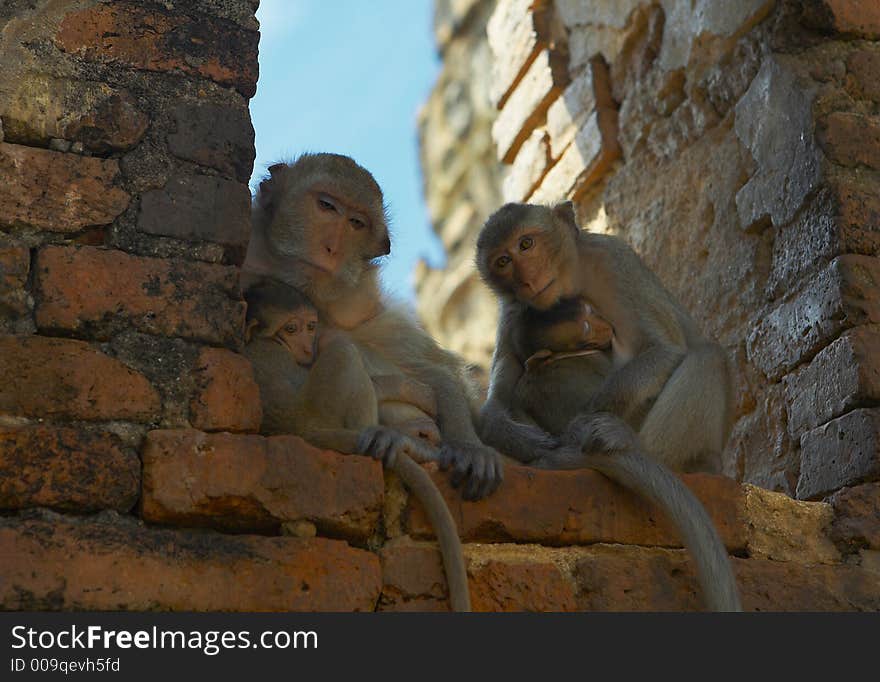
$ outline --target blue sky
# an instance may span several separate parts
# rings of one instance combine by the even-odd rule
[[[392,253],[383,266],[383,282],[388,293],[413,302],[412,271],[420,256],[435,266],[443,263],[442,246],[431,230],[422,192],[422,178],[418,160],[417,111],[428,95],[440,68],[432,36],[432,0],[262,0],[257,15],[261,25],[260,74],[257,92],[249,105],[256,134],[257,155],[251,184],[253,188],[270,164],[281,158],[291,158],[304,151],[327,151],[348,154],[373,173],[382,188],[392,216]]]

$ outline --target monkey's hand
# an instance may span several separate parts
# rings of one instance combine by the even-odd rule
[[[496,450],[481,443],[458,441],[445,441],[441,445],[437,460],[441,470],[452,469],[451,484],[456,488],[465,483],[461,496],[466,500],[480,500],[495,491],[503,479],[503,466],[501,456]]]
[[[618,417],[609,413],[600,412],[589,414],[583,414],[576,417],[570,422],[563,436],[562,441],[563,448],[570,448],[583,453],[607,453],[639,448],[638,437],[631,427]]]
[[[372,426],[362,430],[358,438],[357,447],[358,453],[370,456],[383,462],[386,467],[393,467],[400,453],[406,453],[415,460],[421,462],[434,460],[436,456],[436,451],[425,443],[417,441],[391,428],[383,426]]]

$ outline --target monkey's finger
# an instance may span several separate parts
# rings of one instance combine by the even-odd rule
[[[368,455],[372,452],[373,442],[377,434],[376,428],[366,428],[359,435],[356,447],[358,454]]]
[[[454,459],[454,454],[448,445],[442,445],[437,454],[436,461],[440,470],[445,471],[449,469]]]
[[[470,472],[463,493],[463,498],[467,500],[474,501],[480,499],[485,496],[485,488],[487,473],[487,457],[480,455],[476,455],[473,459]]]
[[[452,464],[452,473],[450,481],[453,488],[458,488],[464,481],[467,477],[472,464],[472,458],[468,457],[463,452],[456,452]]]

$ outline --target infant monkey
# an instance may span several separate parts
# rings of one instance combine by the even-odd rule
[[[523,324],[519,325],[513,339],[514,351],[523,363],[527,371],[567,358],[588,355],[611,347],[614,330],[607,321],[595,314],[591,305],[583,298],[564,299],[548,310],[527,309],[523,315]]]
[[[380,426],[377,390],[355,345],[343,333],[331,334],[319,339],[316,309],[300,291],[281,283],[265,279],[244,292],[247,305],[245,354],[251,361],[260,390],[263,410],[262,432],[266,434],[296,434],[318,447],[345,453],[362,453],[384,461],[422,503],[437,535],[448,581],[451,605],[455,611],[470,611],[470,602],[466,571],[456,526],[442,496],[428,473],[410,458],[434,459],[436,451],[429,444]],[[429,410],[432,397],[413,390],[414,395],[394,393],[397,399],[418,400]]]

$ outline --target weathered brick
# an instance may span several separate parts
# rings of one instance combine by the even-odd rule
[[[880,102],[880,50],[868,48],[854,52],[847,60],[847,72],[855,82],[858,97]]]
[[[575,199],[582,195],[605,174],[611,163],[621,154],[617,139],[617,120],[616,111],[609,109],[601,109],[593,113],[584,123],[560,159],[551,167],[530,199],[534,203],[550,203],[568,198]]]
[[[255,92],[258,72],[257,55],[259,33],[243,29],[229,21],[202,16],[198,19],[129,1],[121,1],[110,4],[100,4],[66,14],[54,39],[58,47],[87,61],[120,64],[133,68],[153,71],[176,72],[204,77],[224,85],[233,86],[245,97],[251,97]]]
[[[376,530],[382,508],[384,489],[381,465],[371,459],[318,450],[296,436],[263,437],[254,435],[208,434],[193,430],[162,430],[149,432],[143,453],[144,479],[141,505],[143,518],[152,522],[194,525],[236,530],[273,530],[288,522],[308,520],[323,534],[363,542]]]
[[[5,83],[4,97],[0,104],[0,113],[7,123],[7,141],[25,145],[44,146],[53,138],[82,143],[86,149],[98,153],[129,150],[142,138],[149,124],[149,117],[140,110],[129,92],[112,88],[108,84],[92,81],[54,78],[41,73],[20,73]]]
[[[52,521],[0,519],[0,608],[8,610],[253,611],[372,611],[381,590],[381,575],[377,556],[337,540],[225,535],[215,533],[149,529],[130,522],[104,523],[89,520],[74,522],[55,517]]]
[[[507,173],[503,182],[503,195],[505,201],[521,202],[527,199],[546,172],[550,162],[549,155],[549,139],[545,129],[541,128],[534,131],[521,147]]]
[[[56,232],[75,232],[89,226],[109,224],[128,207],[130,196],[115,184],[119,173],[118,161],[111,159],[101,159],[26,147],[0,142],[0,225],[15,227],[25,225]]]
[[[31,417],[57,417],[90,420],[109,420],[116,419],[147,421],[154,419],[160,410],[160,397],[144,376],[98,351],[82,341],[34,336],[28,337],[0,336],[0,412]]]
[[[170,260],[134,256],[118,251],[89,247],[82,248],[46,246],[37,253],[35,273],[39,299],[36,310],[38,328],[88,334],[105,339],[117,331],[133,328],[146,333],[182,337],[210,343],[238,346],[243,338],[245,303],[240,299],[237,270],[232,267],[174,259]]]
[[[580,75],[574,79],[557,100],[549,107],[547,115],[547,131],[550,140],[551,158],[558,159],[569,144],[574,141],[579,130],[583,128],[590,115],[599,108],[615,109],[611,94],[608,67],[601,59],[593,59]]]
[[[176,131],[168,135],[168,150],[176,156],[216,169],[246,184],[251,176],[255,156],[254,133],[247,107],[220,106],[208,103],[182,103],[173,109],[176,126]]]
[[[501,108],[512,90],[539,52],[551,43],[550,9],[546,0],[505,0],[497,4],[494,11],[487,24],[486,31],[489,47],[493,54],[492,75],[489,84],[489,99],[496,107]]]
[[[866,232],[870,233],[868,249],[875,250],[876,246],[875,233],[880,232],[880,196],[874,189],[869,180],[859,184],[839,180],[831,183],[836,201],[836,214],[839,218],[842,225],[848,228],[848,236],[845,242],[847,250],[862,253],[870,253],[867,249],[861,248],[857,245],[867,237],[862,236]]]
[[[756,163],[755,173],[736,194],[736,204],[742,228],[749,230],[761,225],[769,218],[775,226],[783,225],[794,217],[805,199],[817,186],[820,178],[820,154],[813,137],[813,120],[812,105],[816,89],[814,84],[802,82],[793,70],[773,59],[767,57],[744,95],[735,106],[735,131],[741,143],[749,149]]]
[[[691,611],[704,609],[692,565],[684,552],[654,549],[602,546],[593,548],[575,564],[574,574],[580,588],[578,599],[580,609],[590,611]],[[849,565],[816,565],[755,559],[731,558],[745,611],[872,611],[880,608],[880,581],[869,571]]]
[[[801,563],[838,563],[841,557],[829,537],[829,529],[833,516],[831,505],[821,502],[806,502],[794,500],[786,494],[768,491],[752,485],[746,485],[746,521],[749,531],[748,556],[782,561],[795,561]]]
[[[562,574],[556,564],[545,562],[511,562],[491,560],[477,566],[472,566],[469,571],[469,583],[471,587],[472,609],[478,612],[506,612],[517,611],[562,612],[578,610],[573,586]]]
[[[0,312],[9,312],[20,315],[29,312],[29,297],[25,288],[30,268],[30,250],[24,245],[14,241],[0,240]]]
[[[845,329],[863,324],[880,321],[880,263],[876,258],[858,255],[845,255],[835,259],[825,268],[804,285],[800,291],[757,320],[749,333],[746,344],[748,357],[768,378],[775,380],[821,349]]]
[[[449,611],[448,589],[440,552],[436,545],[424,543],[414,543],[406,537],[395,539],[383,546],[379,553],[382,569],[383,586],[378,611]]]
[[[252,366],[245,357],[224,349],[202,348],[194,371],[197,390],[190,403],[190,423],[197,429],[207,431],[259,431],[262,418],[262,412],[259,387],[256,383]]]
[[[853,408],[868,401],[880,401],[880,328],[872,325],[848,331],[824,349],[805,367],[783,378],[786,396],[789,434],[796,439],[809,430],[817,427]]]
[[[843,488],[828,499],[834,510],[834,519],[831,526],[831,536],[834,541],[853,549],[867,548],[880,551],[880,482],[874,482],[850,488]]]
[[[803,435],[801,439],[802,460],[800,477],[797,489],[797,498],[808,499],[819,497],[844,486],[857,484],[867,479],[880,477],[880,410],[857,409]]]
[[[544,50],[535,59],[506,101],[504,106],[492,126],[492,137],[497,147],[497,158],[505,163],[511,163],[520,147],[534,129],[543,122],[549,106],[567,84],[569,80],[565,55],[556,51]]]
[[[862,0],[804,0],[804,14],[809,23],[820,28],[868,38],[880,38],[880,7],[874,2]]]
[[[433,472],[432,476],[446,500],[464,542],[534,542],[551,545],[584,544],[603,542],[680,547],[680,537],[660,512],[637,496],[594,471],[548,471],[509,465],[505,470],[505,482],[498,492],[480,502],[466,502],[449,484],[447,475]],[[747,541],[743,518],[744,493],[732,479],[704,474],[686,474],[681,477],[705,506],[727,547],[732,550],[745,549]],[[410,496],[404,514],[408,531],[415,538],[433,538],[433,531],[419,502]]]
[[[147,233],[194,241],[210,241],[236,247],[243,252],[248,242],[250,231],[250,194],[246,184],[217,177],[200,175],[190,175],[171,178],[162,189],[151,190],[142,194],[137,229]]]
[[[847,167],[865,166],[876,170],[880,168],[880,117],[844,112],[834,112],[820,120],[817,130],[817,136],[822,147],[828,157],[833,161]]]
[[[95,434],[72,428],[41,426],[0,427],[0,508],[8,510],[39,506],[62,510],[81,512],[109,509],[127,513],[135,504],[140,490],[141,464],[136,454],[122,448],[117,438],[107,433]]]
[[[85,112],[82,116],[65,126],[61,135],[66,140],[82,142],[85,148],[98,153],[127,150],[135,146],[142,138],[150,123],[149,117],[137,108],[136,101],[125,91],[113,94]]]

